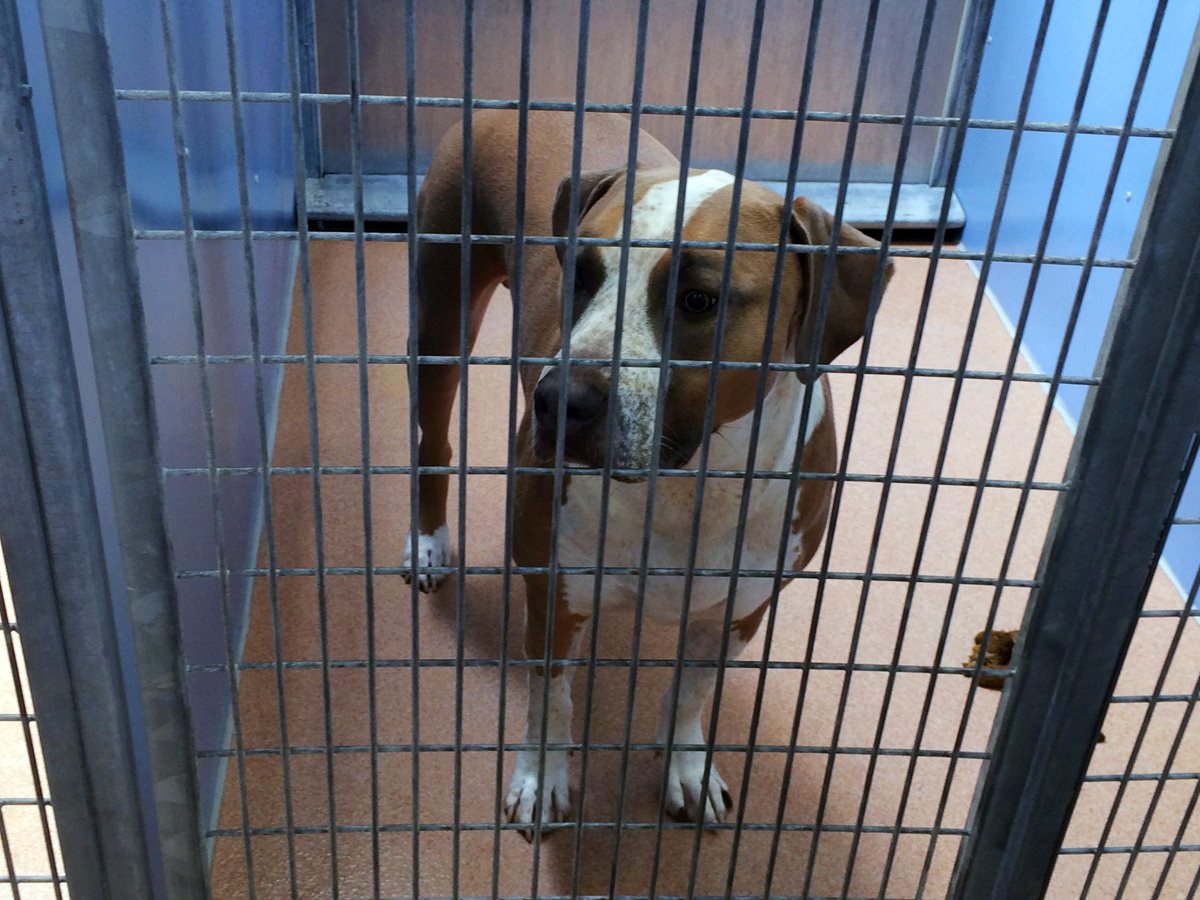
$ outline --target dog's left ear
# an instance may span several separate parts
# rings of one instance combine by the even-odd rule
[[[625,173],[625,168],[581,172],[579,178],[579,193],[578,220],[581,221],[590,209],[610,190],[619,177]],[[566,237],[569,229],[570,200],[571,192],[571,175],[562,178],[557,190],[552,216],[552,234],[557,237]],[[561,265],[565,254],[565,245],[554,245]]]
[[[884,266],[881,296],[895,268],[890,260],[881,259],[878,253],[856,254],[839,254],[836,259],[824,323],[821,333],[817,363],[826,365],[862,336],[870,310],[872,288],[880,266]],[[819,302],[827,264],[827,252],[819,251],[812,254],[799,254],[804,278],[790,332],[794,344],[797,364],[810,363],[814,337],[819,325]],[[800,197],[795,203],[792,212],[791,237],[795,243],[818,245],[831,243],[833,219],[823,208]],[[879,243],[851,226],[842,224],[837,243],[839,247],[880,247]],[[807,371],[799,370],[796,376],[808,383]]]

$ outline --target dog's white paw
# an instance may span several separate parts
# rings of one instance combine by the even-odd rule
[[[517,764],[506,800],[506,814],[509,822],[530,826],[521,830],[522,835],[532,843],[534,833],[535,811],[538,798],[538,750],[524,750],[519,752]],[[540,817],[542,824],[568,821],[570,813],[568,755],[566,751],[546,751],[542,783],[543,789]]]
[[[707,824],[721,823],[732,808],[732,798],[727,786],[714,765],[710,767],[707,786],[702,782],[705,763],[705,752],[696,750],[672,751],[666,786],[666,811],[675,819],[695,822],[701,819]]]
[[[419,533],[415,571],[420,591],[426,594],[435,591],[444,580],[445,574],[426,571],[430,568],[449,566],[451,555],[449,535],[447,526],[441,526],[431,535]],[[403,566],[406,570],[403,575],[405,582],[411,584],[414,573],[412,554],[412,538],[411,531],[404,541],[404,559]]]

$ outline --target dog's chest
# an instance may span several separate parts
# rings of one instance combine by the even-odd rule
[[[693,613],[723,603],[729,594],[731,567],[739,570],[735,616],[756,608],[771,592],[771,575],[753,576],[747,570],[773,573],[779,564],[781,539],[785,542],[783,568],[789,569],[800,545],[791,525],[796,509],[787,507],[788,480],[784,478],[752,479],[748,501],[743,504],[744,477],[707,477],[697,515],[698,480],[693,476],[659,476],[650,521],[648,555],[645,551],[648,485],[611,481],[603,558],[604,568],[629,568],[634,572],[605,574],[601,592],[601,605],[635,601],[644,553],[648,571],[645,590],[645,612],[658,619],[677,619],[683,607],[687,585],[684,575],[694,546],[695,557],[689,604]],[[601,544],[600,511],[604,480],[598,476],[573,476],[560,514],[559,561],[565,566],[596,566]],[[750,467],[758,471],[788,472],[793,467],[804,389],[793,377],[778,382],[765,401],[757,454]],[[708,470],[743,471],[747,469],[751,416],[722,427],[712,438]],[[570,607],[584,613],[592,606],[595,583],[594,576],[568,576],[565,586]],[[823,393],[814,391],[805,440],[825,413]],[[744,509],[740,558],[734,558]]]

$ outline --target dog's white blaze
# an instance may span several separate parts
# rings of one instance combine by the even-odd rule
[[[618,390],[621,419],[619,425],[618,466],[641,467],[649,465],[655,453],[652,446],[659,370],[653,367],[627,367],[620,371]],[[668,251],[657,248],[630,248],[627,270],[625,304],[621,326],[621,343],[620,358],[661,360],[662,350],[650,317],[649,281],[653,268]],[[607,276],[570,334],[571,357],[612,358],[614,354],[621,251],[619,247],[600,248]],[[673,238],[680,187],[679,179],[654,183],[636,203],[630,217],[630,239],[667,240]],[[683,216],[685,227],[705,199],[734,182],[733,175],[719,170],[709,170],[687,179]],[[624,233],[620,226],[612,237],[620,239]]]

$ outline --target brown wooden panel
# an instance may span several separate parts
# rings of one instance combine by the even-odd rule
[[[863,112],[903,114],[907,104],[924,5],[906,0],[883,0],[872,51]],[[749,0],[726,0],[708,5],[698,99],[701,105],[740,107],[745,89],[753,8]],[[811,104],[813,110],[848,111],[851,107],[862,49],[868,3],[862,0],[824,4]],[[797,108],[811,6],[810,0],[769,0],[754,105],[765,108]],[[587,100],[628,103],[632,94],[638,0],[606,0],[592,5]],[[537,100],[572,100],[575,90],[579,8],[578,0],[537,0],[532,23],[531,96]],[[692,43],[695,0],[654,0],[649,18],[645,103],[684,104]],[[514,0],[476,0],[474,86],[476,98],[516,99],[520,59],[520,5]],[[462,97],[463,5],[455,0],[417,4],[417,93],[423,96]],[[405,94],[404,8],[391,0],[360,0],[363,88],[366,93]],[[937,116],[942,111],[964,0],[939,0],[917,113]],[[367,107],[364,113],[364,157],[368,173],[395,173],[405,171],[403,107]],[[345,0],[316,0],[320,84],[323,91],[347,91]],[[852,176],[861,181],[891,181],[900,134],[898,125],[862,125],[859,132]],[[846,124],[813,122],[806,127],[801,179],[837,180],[845,150]],[[792,137],[791,121],[754,121],[747,175],[764,180],[784,178]],[[701,117],[696,124],[693,157],[697,165],[732,166],[736,154],[739,120]],[[325,106],[321,117],[325,172],[350,171],[349,115],[346,106]],[[422,169],[440,136],[462,113],[454,109],[421,109],[418,114],[418,149]],[[917,127],[904,174],[905,181],[927,181],[939,129]],[[681,117],[648,116],[644,127],[676,151],[683,133]]]

